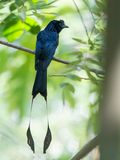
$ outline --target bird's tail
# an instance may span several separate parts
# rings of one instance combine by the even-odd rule
[[[34,99],[39,92],[45,99],[46,101],[47,99],[47,69],[43,70],[42,67],[40,68],[36,71],[36,75],[34,83],[32,93]]]

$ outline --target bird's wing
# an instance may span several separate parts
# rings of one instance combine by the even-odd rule
[[[42,51],[43,54],[45,58],[44,57],[44,62],[43,66],[45,66],[42,68],[46,69],[50,63],[55,53],[55,51],[58,45],[58,36],[55,36],[51,34],[50,37],[51,35],[50,39],[48,39],[44,45],[44,47]]]
[[[37,70],[39,63],[40,55],[42,52],[42,36],[40,31],[37,36],[36,46],[35,53],[35,69]]]
[[[36,59],[35,57],[35,65],[37,70],[37,65],[43,66],[43,69],[47,69],[47,68],[50,63],[52,59],[58,44],[58,37],[57,33],[53,32],[50,32],[43,31],[39,32],[39,33],[37,37],[36,48],[35,55]]]
[[[41,53],[42,45],[43,45],[42,42],[42,34],[41,33],[43,32],[39,32],[37,36],[36,47],[35,51],[35,55],[39,58],[39,57]]]
[[[43,63],[43,68],[44,70],[47,69],[48,66],[53,58],[53,56],[57,47],[58,46],[52,45],[51,44],[46,46],[48,47],[44,49],[44,54],[46,58],[42,61]]]

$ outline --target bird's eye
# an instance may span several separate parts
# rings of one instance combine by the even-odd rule
[[[63,23],[59,22],[59,25],[62,26],[62,24]]]
[[[59,23],[59,24],[61,27],[64,26],[64,22],[61,20]]]

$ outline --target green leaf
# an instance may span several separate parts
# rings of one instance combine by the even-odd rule
[[[15,0],[15,2],[19,7],[23,5],[24,5],[24,1],[22,0]]]
[[[36,34],[40,31],[40,27],[36,21],[32,18],[28,17],[26,17],[26,21],[24,23],[25,29],[32,33],[32,34]]]
[[[15,11],[13,10],[17,9],[17,5],[14,3],[12,3],[9,8],[10,10],[11,11]]]
[[[19,20],[19,16],[16,16],[16,15],[12,13],[6,17],[2,22],[2,25],[4,25],[4,30],[8,29],[10,27],[15,25]]]
[[[55,0],[54,0],[52,1],[48,3],[47,3],[43,1],[39,1],[31,4],[33,5],[30,6],[30,10],[34,10],[47,9],[49,9],[55,7],[51,5],[53,4],[57,1]]]
[[[65,100],[67,100],[72,108],[75,106],[75,100],[73,96],[73,94],[75,91],[74,87],[72,87],[74,86],[69,83],[63,83],[59,86],[61,86],[61,88],[63,88],[62,98],[63,100],[63,104],[65,104]]]
[[[74,108],[76,103],[75,99],[71,93],[67,92],[65,95],[65,97],[68,101],[71,107]]]
[[[16,24],[13,25],[15,26],[11,26],[3,31],[3,36],[5,36],[8,40],[9,41],[13,41],[19,38],[23,33],[23,27],[24,27],[22,22],[19,20],[19,22],[18,20]]]
[[[63,88],[70,91],[70,92],[74,93],[75,91],[75,90],[72,84],[68,83],[63,83],[59,86],[61,86],[61,88]]]
[[[74,40],[78,42],[83,44],[87,44],[87,42],[81,39],[75,38],[71,38]]]
[[[33,34],[37,34],[40,30],[40,26],[36,25],[37,26],[32,26],[30,30],[29,31]]]
[[[97,79],[88,71],[87,70],[87,74],[89,78],[94,84],[98,84]]]

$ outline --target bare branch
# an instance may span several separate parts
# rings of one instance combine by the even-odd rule
[[[53,77],[67,77],[67,75],[65,74],[53,74],[49,76]],[[80,80],[91,80],[89,78],[85,77],[80,77],[79,75]]]
[[[0,40],[0,44],[13,48],[23,51],[25,51],[26,52],[34,55],[36,53],[34,51],[24,47],[19,46],[15,44],[10,43],[2,40]],[[63,60],[53,57],[53,60],[60,63],[67,64],[72,64],[72,62],[67,61]],[[101,74],[99,75],[104,75],[104,72],[94,69],[90,69],[90,71],[96,73],[94,74],[98,75]]]
[[[5,45],[9,47],[17,49],[23,51],[27,52],[31,54],[35,54],[35,52],[27,48],[16,45],[2,40],[0,40],[0,44]],[[59,62],[65,64],[70,64],[70,62],[63,60],[53,57],[53,60],[57,62]]]
[[[98,135],[91,140],[84,146],[83,147],[71,160],[79,160],[83,158],[96,147],[99,143],[100,135]]]

